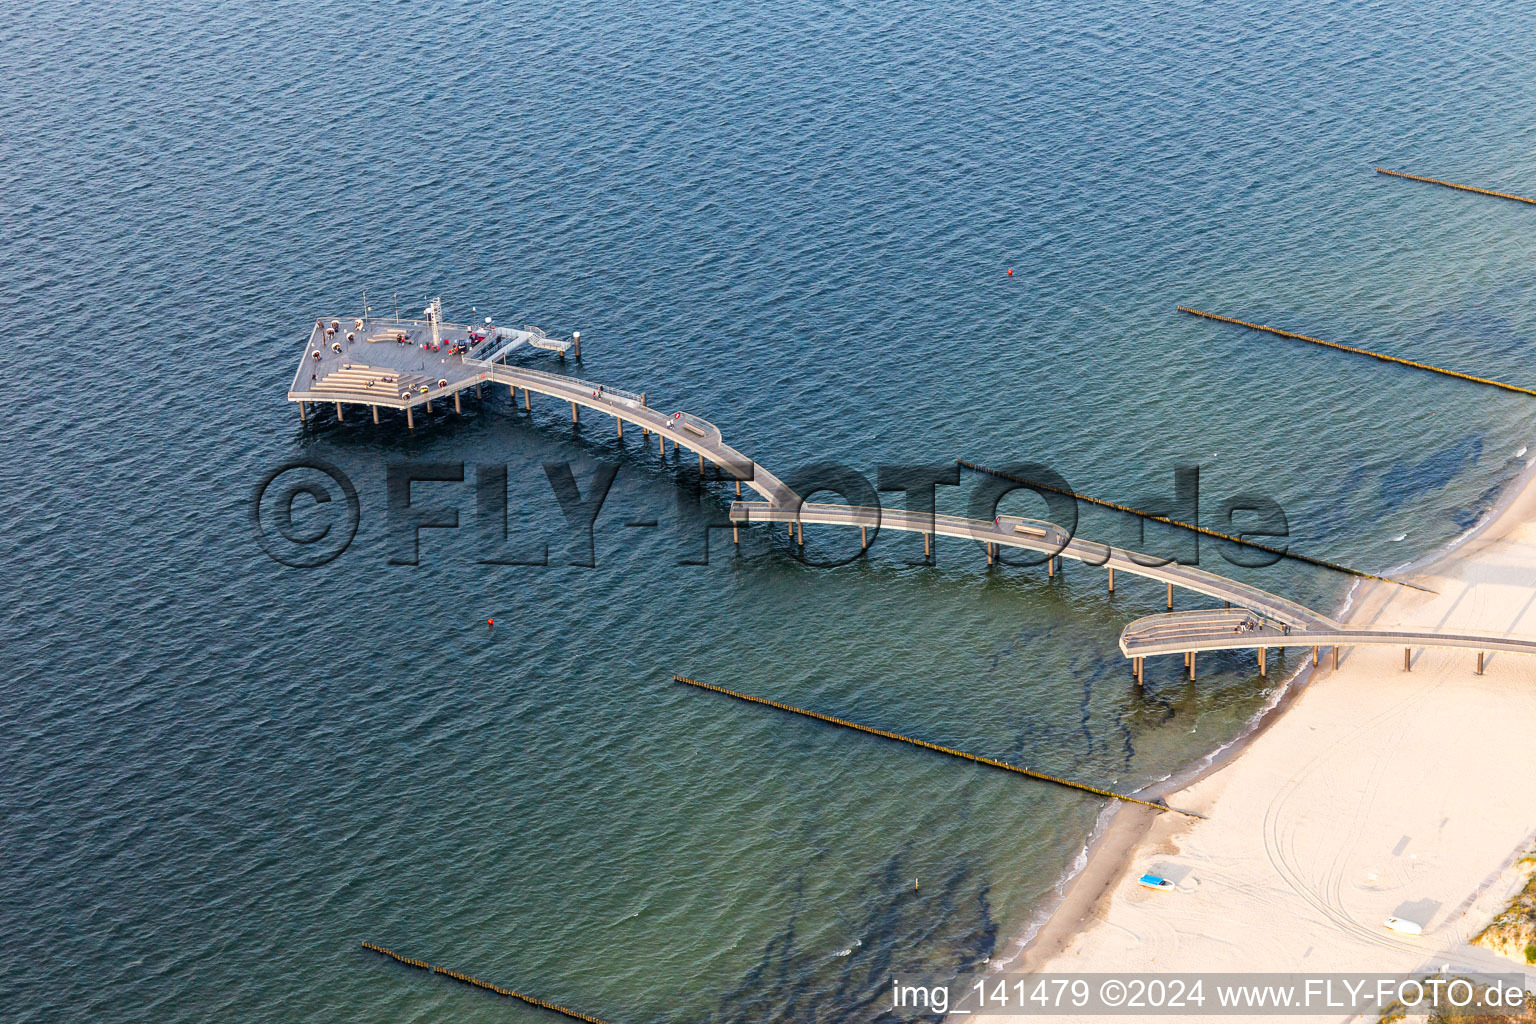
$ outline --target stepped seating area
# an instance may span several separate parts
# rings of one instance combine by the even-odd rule
[[[1172,643],[1184,640],[1205,640],[1217,635],[1263,636],[1282,632],[1254,613],[1245,609],[1203,609],[1157,616],[1150,621],[1135,624],[1134,635],[1130,628],[1126,629],[1125,639],[1135,644]]]
[[[350,395],[377,396],[392,399],[404,399],[410,394],[431,383],[428,379],[418,374],[403,373],[397,370],[357,364],[344,364],[341,369],[329,373],[311,386],[310,391]]]

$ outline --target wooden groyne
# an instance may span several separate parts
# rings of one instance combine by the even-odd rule
[[[449,969],[440,965],[432,965],[426,961],[410,958],[364,940],[361,946],[408,966],[425,970],[493,993],[503,997],[516,999],[535,1007],[591,1024],[609,1024],[604,1020],[512,990],[501,987],[466,974]]]
[[[426,961],[406,957],[391,950],[373,944],[365,940],[361,942],[362,947],[386,956],[408,966],[430,971],[432,970],[432,965]]]
[[[1191,315],[1319,345],[1388,362],[1423,370],[1530,396],[1536,396],[1535,390],[1398,357],[1300,334],[1272,327],[1178,305],[1177,311]]]
[[[1039,488],[1156,522],[1172,526],[1308,564],[1328,569],[1360,578],[1380,581],[1429,592],[1428,588],[1415,584],[1373,574],[1336,563],[1230,535],[1201,526],[1150,513],[1117,503],[1089,496],[1070,490],[1012,475],[1002,471],[972,463],[963,459],[956,459],[958,464],[971,470]]]
[[[1529,204],[1536,205],[1536,199],[1518,195],[1454,183],[1447,181],[1400,172],[1376,166],[1375,173],[1431,184],[1462,191]]]
[[[1149,801],[1000,761],[860,724],[774,701],[742,693],[679,675],[673,674],[676,682],[722,694],[747,702],[766,706],[844,728],[904,743],[950,756],[1096,795],[1151,808],[1160,812],[1171,810],[1191,817],[1204,818],[1201,814],[1172,807],[1160,801]]]

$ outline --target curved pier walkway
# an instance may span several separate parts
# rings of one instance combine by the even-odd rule
[[[1197,652],[1246,648],[1257,652],[1261,673],[1267,674],[1266,649],[1274,647],[1314,647],[1314,665],[1321,647],[1331,648],[1336,666],[1340,647],[1381,646],[1405,648],[1405,668],[1411,667],[1411,649],[1429,647],[1477,650],[1479,673],[1489,652],[1536,655],[1536,639],[1502,634],[1344,626],[1328,616],[1276,594],[1189,565],[1166,563],[1147,555],[1070,536],[1062,527],[1045,521],[1002,516],[995,523],[941,514],[930,516],[898,510],[805,502],[798,509],[755,502],[734,502],[731,509],[732,521],[744,525],[755,522],[788,523],[802,543],[804,523],[861,527],[866,548],[870,530],[885,528],[924,534],[927,552],[936,536],[970,539],[983,546],[991,564],[1002,546],[1045,554],[1052,575],[1063,557],[1108,570],[1111,591],[1116,571],[1166,583],[1170,610],[1174,586],[1222,601],[1232,607],[1161,613],[1137,619],[1125,627],[1118,645],[1141,682],[1146,656],[1182,654],[1191,677],[1195,678]]]
[[[885,528],[925,535],[925,549],[931,552],[932,538],[939,536],[974,540],[988,550],[989,563],[997,557],[997,548],[1006,547],[1046,554],[1048,570],[1053,576],[1063,557],[1108,570],[1109,589],[1113,589],[1115,571],[1160,581],[1168,586],[1170,607],[1174,586],[1258,611],[1284,624],[1332,624],[1330,619],[1303,605],[1255,587],[1201,569],[1072,536],[1057,523],[1003,515],[995,522],[938,514],[932,516],[900,510],[805,502],[798,507],[752,502],[734,502],[730,514],[733,521],[743,525],[756,522],[790,523],[799,532],[805,523],[861,527],[868,546],[868,530]]]
[[[1335,668],[1341,648],[1360,646],[1403,647],[1405,670],[1411,669],[1414,648],[1463,649],[1477,651],[1477,673],[1482,673],[1487,653],[1536,654],[1536,639],[1499,633],[1477,633],[1385,627],[1348,627],[1327,619],[1298,626],[1242,610],[1199,610],[1156,614],[1132,621],[1124,628],[1119,643],[1121,651],[1132,662],[1139,681],[1146,656],[1182,654],[1191,679],[1195,678],[1196,655],[1203,651],[1250,649],[1258,652],[1260,672],[1266,672],[1265,652],[1269,648],[1312,647],[1315,666],[1322,648],[1331,648]]]
[[[1268,647],[1312,647],[1315,665],[1320,647],[1342,647],[1364,645],[1405,647],[1405,669],[1416,646],[1476,649],[1481,672],[1487,651],[1536,655],[1536,639],[1497,634],[1347,627],[1308,607],[1256,587],[1196,567],[1075,537],[1057,524],[1005,515],[991,521],[890,509],[807,502],[779,478],[725,442],[718,427],[707,420],[681,411],[668,412],[649,406],[646,394],[615,389],[574,377],[506,363],[507,338],[537,339],[529,344],[561,353],[578,345],[546,338],[536,327],[514,332],[424,321],[358,319],[317,321],[288,394],[306,421],[310,404],[334,404],[339,421],[347,405],[368,407],[376,424],[380,407],[403,410],[412,429],[415,410],[448,400],[461,412],[464,391],[478,397],[486,385],[502,385],[528,409],[534,392],[569,404],[574,423],[584,408],[613,417],[620,439],[626,423],[639,428],[646,439],[653,433],[663,451],[667,442],[697,453],[701,476],[707,462],[717,467],[722,478],[753,489],[763,501],[735,501],[729,511],[737,541],[741,525],[784,522],[800,544],[805,523],[860,528],[863,548],[871,544],[870,531],[885,528],[924,535],[925,553],[931,554],[937,536],[968,539],[982,546],[990,566],[1004,547],[1039,552],[1052,576],[1065,558],[1105,569],[1112,593],[1117,571],[1154,580],[1166,585],[1168,613],[1136,619],[1123,632],[1119,644],[1140,683],[1147,655],[1182,654],[1192,679],[1198,651],[1256,649],[1262,673]],[[1175,586],[1225,603],[1225,609],[1172,612]],[[475,358],[487,350],[498,358]]]
[[[490,365],[483,372],[484,379],[523,390],[525,404],[531,391],[571,403],[574,421],[579,407],[610,415],[621,423],[629,423],[658,436],[658,448],[666,441],[697,453],[702,473],[704,460],[716,466],[724,478],[734,480],[755,490],[775,507],[798,504],[799,496],[774,475],[725,442],[719,428],[707,420],[681,411],[669,414],[648,406],[646,396],[613,389],[568,377],[520,367]]]

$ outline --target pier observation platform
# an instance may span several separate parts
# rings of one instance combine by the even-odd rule
[[[579,422],[579,409],[587,408],[615,418],[621,439],[625,422],[641,429],[642,437],[657,434],[659,446],[669,442],[699,455],[701,474],[706,461],[717,467],[721,475],[753,489],[769,503],[780,505],[796,502],[798,497],[781,480],[726,443],[716,425],[693,414],[652,408],[646,395],[506,362],[521,345],[580,358],[579,334],[568,341],[549,338],[536,327],[517,329],[445,323],[433,316],[423,320],[355,318],[316,321],[287,397],[300,405],[301,419],[307,419],[310,405],[333,404],[338,420],[344,421],[346,406],[366,406],[377,424],[380,408],[405,410],[408,428],[414,430],[416,409],[432,412],[434,402],[451,402],[459,413],[465,391],[479,397],[484,386],[498,384],[508,387],[514,402],[520,389],[524,408],[531,408],[531,394],[537,393],[569,403],[573,422]]]
[[[487,385],[502,385],[528,409],[535,393],[569,404],[574,423],[584,408],[613,417],[621,441],[626,423],[640,429],[643,441],[654,433],[663,452],[668,444],[697,453],[701,476],[710,462],[741,498],[743,484],[764,500],[734,502],[729,511],[736,543],[741,528],[759,523],[785,523],[795,544],[803,544],[805,524],[860,528],[863,548],[869,547],[872,528],[923,534],[925,554],[930,554],[939,536],[975,541],[985,552],[989,567],[997,563],[1003,547],[1037,552],[1053,577],[1066,559],[1106,570],[1110,593],[1118,572],[1161,582],[1167,589],[1167,611],[1133,620],[1123,631],[1118,644],[1140,684],[1147,656],[1182,654],[1192,680],[1199,651],[1255,649],[1261,674],[1266,672],[1267,648],[1312,647],[1315,665],[1322,647],[1331,647],[1335,666],[1342,646],[1403,646],[1407,670],[1415,647],[1475,649],[1479,673],[1489,652],[1536,655],[1536,638],[1490,633],[1344,626],[1322,613],[1274,593],[1199,568],[1088,540],[1047,521],[1000,515],[994,522],[944,515],[806,501],[773,474],[724,441],[718,426],[694,414],[652,407],[645,392],[636,393],[506,361],[522,346],[580,359],[580,336],[554,340],[535,327],[514,328],[444,323],[436,299],[424,319],[356,318],[316,321],[288,394],[307,422],[312,406],[334,405],[338,421],[345,421],[347,406],[367,408],[377,424],[380,408],[405,411],[408,428],[415,429],[415,412],[449,400],[460,413],[465,392],[478,399]],[[1173,611],[1175,587],[1223,602],[1223,608]]]

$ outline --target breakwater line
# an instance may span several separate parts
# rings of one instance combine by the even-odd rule
[[[438,965],[433,965],[426,961],[407,957],[380,946],[363,940],[362,947],[392,959],[407,966],[425,970],[495,994],[503,997],[515,999],[547,1011],[592,1024],[609,1024],[604,1020],[509,989],[504,988],[463,973]]]
[[[1196,309],[1179,305],[1177,311],[1191,315],[1319,345],[1380,360],[1530,396],[1536,396],[1536,390],[1403,358],[1343,344]]]
[[[1447,181],[1400,172],[1376,166],[1376,173],[1440,186],[1452,189],[1529,204],[1536,205],[1536,199],[1518,195],[1454,183]]]
[[[867,734],[904,743],[957,758],[1015,773],[1068,788],[1151,808],[1160,812],[1170,810],[1192,817],[1201,818],[1205,816],[1194,812],[1172,807],[1163,802],[1145,800],[994,759],[964,752],[945,746],[878,729],[794,706],[742,693],[679,675],[673,674],[674,681],[725,695],[747,702],[762,705]]]

